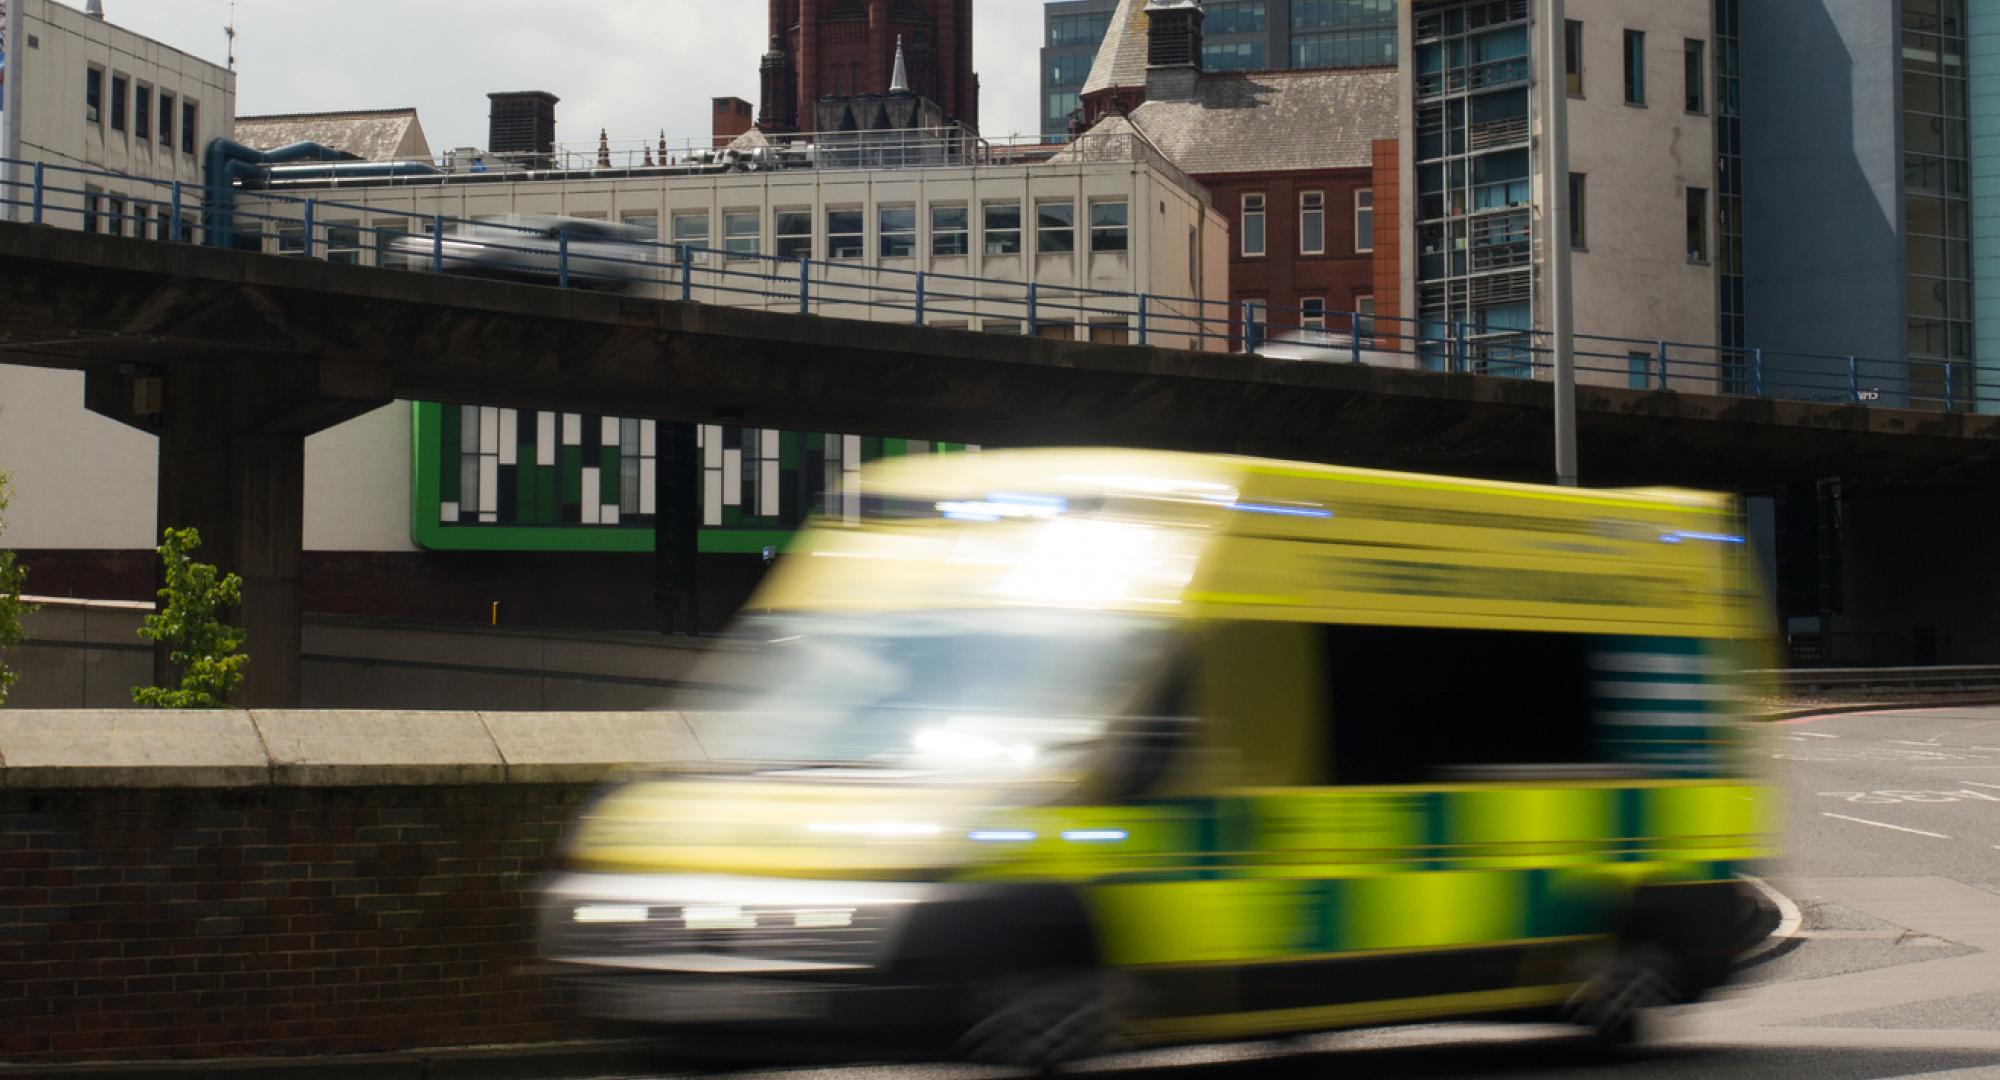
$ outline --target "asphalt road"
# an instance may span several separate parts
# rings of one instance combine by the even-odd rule
[[[1799,910],[1798,931],[1742,971],[1740,984],[1714,1000],[1659,1016],[1648,1047],[1607,1059],[1560,1028],[1451,1025],[1346,1033],[1299,1040],[1161,1051],[1098,1061],[1077,1071],[1104,1076],[1162,1075],[1182,1080],[1260,1080],[1312,1075],[1363,1078],[1593,1078],[1865,1080],[1899,1077],[2000,1080],[2000,708],[1842,714],[1770,727],[1760,751],[1789,798],[1787,856],[1766,876]],[[805,1080],[969,1080],[1006,1074],[958,1066],[880,1066],[737,1074]]]

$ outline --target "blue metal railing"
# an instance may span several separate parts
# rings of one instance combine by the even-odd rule
[[[196,243],[409,271],[487,275],[572,288],[624,288],[676,300],[834,317],[904,321],[926,327],[1049,336],[1393,367],[1485,377],[1546,378],[1553,363],[1547,332],[1424,319],[1100,289],[1048,281],[985,278],[847,259],[817,259],[668,240],[598,236],[502,220],[473,220],[266,191],[227,210],[203,205],[198,187],[72,166],[17,161],[16,177],[0,187],[0,204],[31,223],[166,241]],[[1739,348],[1611,335],[1576,334],[1572,341],[1579,381],[1639,389],[1950,411],[2000,407],[2000,380],[1980,381],[1973,363]]]

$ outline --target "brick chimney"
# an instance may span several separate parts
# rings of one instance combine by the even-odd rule
[[[748,101],[735,97],[717,97],[712,99],[712,127],[713,145],[717,148],[725,147],[735,139],[751,130],[753,123],[753,106]]]

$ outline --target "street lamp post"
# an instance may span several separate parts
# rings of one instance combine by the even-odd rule
[[[1544,216],[1546,264],[1543,277],[1549,300],[1553,387],[1556,482],[1573,487],[1579,483],[1576,407],[1573,301],[1571,285],[1571,244],[1565,36],[1565,0],[1546,0],[1540,45],[1544,61],[1539,81],[1543,119],[1541,145],[1544,176],[1548,186],[1547,211]]]

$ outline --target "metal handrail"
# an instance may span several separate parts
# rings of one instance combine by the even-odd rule
[[[472,269],[479,252],[507,252],[521,257],[511,274],[557,286],[590,286],[628,279],[671,299],[833,316],[873,317],[891,311],[927,326],[958,319],[1010,323],[1030,334],[1086,327],[1122,329],[1126,342],[1242,352],[1260,351],[1290,332],[1320,341],[1326,359],[1493,377],[1545,379],[1553,368],[1550,335],[1545,331],[1444,320],[1112,290],[1041,280],[988,278],[930,270],[847,259],[799,258],[656,239],[575,251],[569,238],[497,221],[403,214],[338,199],[259,191],[265,209],[208,205],[200,187],[86,167],[0,159],[27,168],[27,175],[0,184],[0,202],[35,224],[81,221],[84,227],[174,242],[199,242],[398,270],[441,272]],[[1967,411],[2000,403],[2000,383],[1982,385],[1971,362],[1793,352],[1579,332],[1572,340],[1578,374],[1649,391],[1691,389],[1731,396]],[[1095,258],[1088,229],[1076,229],[1076,260]],[[360,223],[388,215],[428,233]],[[471,247],[455,238],[469,227],[482,231]],[[92,178],[121,184],[120,190],[92,183]],[[1031,268],[1038,255],[1019,253]]]

